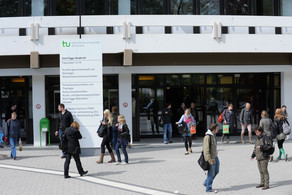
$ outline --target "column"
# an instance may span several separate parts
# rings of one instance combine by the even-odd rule
[[[31,16],[44,16],[44,0],[32,0],[31,3]]]
[[[121,15],[131,15],[131,0],[119,0],[118,3],[118,14]]]
[[[131,136],[131,141],[133,136],[132,123],[132,86],[131,81],[132,77],[131,73],[120,73],[119,76],[119,110],[120,114],[124,115],[126,119],[130,132]]]
[[[32,107],[33,113],[33,128],[34,142],[34,146],[40,146],[40,120],[46,116],[45,113],[45,76],[43,75],[33,75],[32,78],[32,103],[33,109]],[[45,146],[46,142],[46,133],[42,133],[42,146]]]
[[[288,106],[287,107],[288,117],[288,121],[291,126],[292,124],[292,100],[291,102],[292,97],[292,93],[291,89],[292,83],[292,72],[282,72],[281,75],[281,106],[284,105]],[[292,137],[291,135],[290,137]]]

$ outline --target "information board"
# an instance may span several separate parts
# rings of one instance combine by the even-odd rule
[[[96,132],[103,117],[103,85],[102,81],[103,76],[102,69],[102,55],[101,42],[97,39],[65,39],[60,41],[60,89],[61,103],[65,104],[65,108],[72,113],[74,120],[80,124],[80,131],[83,137],[80,141],[81,147],[88,148],[96,147],[100,146],[101,139],[97,136]]]

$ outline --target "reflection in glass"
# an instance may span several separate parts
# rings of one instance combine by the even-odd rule
[[[164,4],[163,2],[165,1],[161,0],[144,0],[142,1],[143,3],[143,14],[164,14],[163,4]]]
[[[220,13],[220,7],[219,0],[201,0],[200,3],[201,1],[200,8],[200,14],[203,15],[219,15]]]
[[[255,9],[255,15],[273,15],[273,0],[256,0],[255,3],[254,7]]]
[[[248,15],[248,0],[225,0],[224,3],[224,14],[227,15]]]
[[[76,0],[56,0],[56,15],[76,15]]]
[[[209,84],[217,84],[217,75],[215,74],[208,74],[206,79],[208,80],[206,81],[208,85]]]
[[[171,10],[170,9],[171,13],[171,14],[180,15],[191,15],[193,12],[193,0],[171,0],[170,4]]]
[[[18,7],[19,1],[17,0],[0,0],[0,17],[9,17],[18,16]]]
[[[290,0],[281,0],[281,15],[284,16],[292,16],[292,1]]]

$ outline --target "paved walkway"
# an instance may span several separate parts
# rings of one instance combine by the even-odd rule
[[[81,177],[78,175],[74,160],[72,159],[70,169],[71,179],[63,179],[63,171],[64,159],[60,159],[61,154],[56,146],[38,148],[31,146],[24,146],[24,151],[17,153],[18,157],[15,161],[8,157],[11,154],[9,148],[0,149],[0,175],[1,185],[0,195],[21,194],[33,195],[60,194],[126,194],[188,194],[193,195],[202,194],[206,194],[202,182],[206,178],[205,174],[199,167],[196,161],[199,157],[202,146],[202,138],[193,142],[193,153],[189,155],[184,155],[184,150],[183,143],[175,139],[175,143],[166,145],[162,143],[160,139],[147,139],[133,145],[132,149],[128,149],[130,162],[128,165],[117,165],[105,163],[100,165],[96,164],[97,157],[82,157],[81,159],[84,169],[89,171],[89,175]],[[276,160],[269,164],[271,186],[270,190],[264,191],[255,188],[259,181],[259,175],[256,161],[251,162],[249,159],[254,145],[239,143],[239,137],[232,137],[233,141],[229,145],[219,143],[219,158],[221,163],[220,172],[214,183],[213,188],[218,190],[218,194],[271,194],[292,195],[292,141],[289,140],[284,143],[284,147],[290,156],[288,162]],[[109,160],[110,156],[106,154],[105,161]],[[275,156],[279,153],[276,149]]]

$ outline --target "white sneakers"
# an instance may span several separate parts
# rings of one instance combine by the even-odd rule
[[[123,162],[116,162],[115,165],[127,165],[129,163]]]

